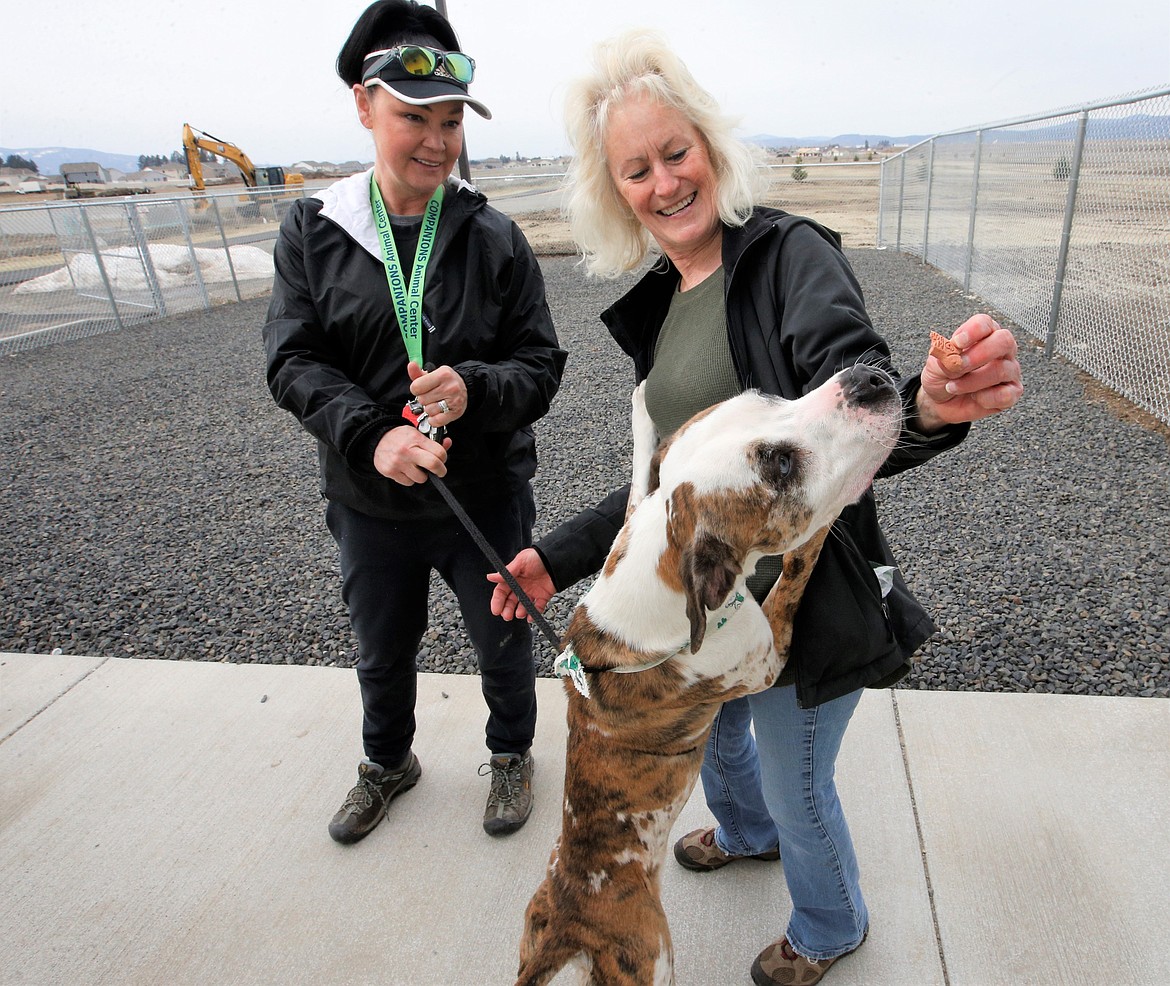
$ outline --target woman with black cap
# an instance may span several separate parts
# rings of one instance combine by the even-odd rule
[[[378,0],[359,17],[337,59],[337,73],[353,91],[358,118],[373,136],[374,166],[295,204],[282,224],[276,248],[274,289],[264,332],[269,387],[278,405],[293,413],[317,440],[327,524],[339,547],[343,594],[358,643],[357,673],[362,697],[364,759],[358,764],[358,781],[328,825],[336,842],[355,843],[378,825],[392,799],[415,785],[422,770],[414,751],[417,649],[427,625],[430,574],[435,569],[456,595],[478,661],[488,713],[486,732],[492,784],[482,825],[492,835],[520,829],[530,814],[536,701],[530,630],[523,622],[507,623],[490,615],[489,564],[427,477],[440,475],[500,556],[509,558],[530,541],[535,509],[530,481],[537,468],[532,424],[548,411],[564,366],[536,259],[519,229],[470,186],[449,178],[461,151],[464,108],[490,119],[488,108],[468,94],[476,63],[462,52],[449,22],[434,9],[406,0]]]

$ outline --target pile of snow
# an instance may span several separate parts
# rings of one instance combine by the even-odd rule
[[[196,286],[195,263],[204,283],[231,281],[232,273],[223,250],[199,248],[165,244],[151,244],[148,249],[158,284],[163,291]],[[21,283],[12,294],[34,294],[76,289],[104,291],[101,273],[94,255],[79,254],[68,260],[68,266]],[[148,287],[141,257],[136,249],[128,247],[103,250],[100,258],[114,293],[145,291]],[[237,280],[272,278],[274,271],[272,257],[264,249],[246,245],[230,246],[231,259]]]

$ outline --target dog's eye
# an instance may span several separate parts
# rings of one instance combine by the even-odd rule
[[[761,475],[771,484],[776,485],[789,479],[796,467],[796,461],[793,449],[789,446],[777,445],[761,446],[758,451]]]

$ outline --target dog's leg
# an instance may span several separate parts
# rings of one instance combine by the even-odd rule
[[[525,967],[532,964],[540,948],[549,923],[551,912],[551,893],[547,876],[533,896],[525,912],[524,927],[520,947],[520,969],[518,983],[524,981],[526,971]]]
[[[793,621],[809,579],[830,528],[825,526],[813,534],[804,544],[784,554],[782,576],[773,587],[762,604],[762,609],[772,629],[776,651],[786,662],[791,641]]]
[[[658,434],[645,406],[644,390],[646,385],[644,380],[634,390],[631,397],[631,422],[633,442],[632,463],[632,479],[626,517],[630,516],[651,488],[651,463],[658,444]]]

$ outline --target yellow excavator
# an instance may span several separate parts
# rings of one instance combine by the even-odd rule
[[[300,173],[288,172],[280,166],[255,166],[245,152],[236,145],[200,131],[184,122],[183,129],[183,146],[194,188],[198,193],[205,190],[202,165],[198,152],[202,149],[227,160],[239,167],[246,187],[293,186],[304,186],[304,178]]]

